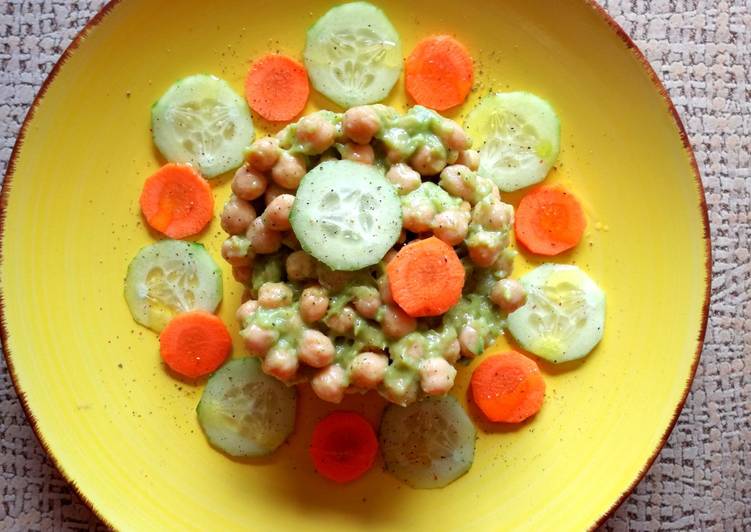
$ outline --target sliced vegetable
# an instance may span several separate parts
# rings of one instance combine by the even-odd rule
[[[465,122],[465,127],[473,138],[484,141],[480,151],[480,165],[478,173],[493,180],[502,191],[513,191],[540,182],[545,178],[558,156],[560,145],[560,122],[552,106],[544,100],[530,93],[524,92],[495,93],[486,97],[471,111]]]
[[[152,108],[152,131],[155,144],[164,157],[171,162],[192,164],[205,178],[211,178],[243,165],[245,151],[250,147],[254,133],[253,123],[245,101],[235,93],[226,81],[210,75],[193,75],[180,80],[171,86]]]
[[[310,90],[307,73],[301,64],[286,56],[277,54],[268,54],[254,62],[248,74],[245,84],[246,98],[249,105],[254,111],[267,120],[272,121],[288,121],[292,119],[303,111],[307,102]]]
[[[510,351],[502,354],[485,358],[472,374],[471,383],[472,396],[475,403],[491,422],[519,423],[537,413],[541,408],[545,391],[545,383],[537,365],[533,360],[515,351]]]
[[[336,103],[345,108],[380,101],[387,96],[400,76],[402,68],[402,51],[399,36],[391,23],[381,10],[367,2],[353,2],[334,7],[322,16],[308,31],[304,56],[305,63],[313,85],[317,90]]]
[[[508,329],[517,341],[526,349],[539,356],[556,363],[577,359],[586,356],[603,337],[605,316],[605,294],[588,275],[576,266],[556,264],[543,264],[525,275],[520,280],[527,293],[527,304],[508,315]]]
[[[464,102],[468,95],[473,83],[473,61],[467,50],[459,41],[448,35],[436,35],[421,40],[407,59],[405,66],[405,84],[407,92],[418,104],[440,111],[448,109]]]
[[[431,237],[426,239],[415,241],[401,249],[387,267],[389,286],[393,298],[406,313],[413,317],[436,316],[441,315],[458,302],[461,297],[465,279],[465,270],[460,260],[452,247],[436,237]]]
[[[467,472],[471,466],[474,459],[474,453],[476,432],[473,424],[457,400],[451,396],[431,397],[405,407],[392,404],[387,407],[383,416],[380,429],[380,439],[382,452],[387,470],[414,488],[438,488],[446,486]]]
[[[222,278],[220,269],[201,244],[172,240],[164,240],[143,248],[130,263],[125,282],[125,296],[131,313],[135,321],[157,332],[161,331],[175,315],[193,310],[215,311],[222,297]]]
[[[214,201],[210,186],[191,166],[168,163],[146,180],[140,198],[141,210],[148,224],[154,229],[174,239],[179,239],[199,233],[210,221],[213,215]]]
[[[294,232],[304,250],[334,270],[357,270],[377,263],[395,243],[400,234],[402,226],[402,211],[397,193],[382,171],[376,167],[345,160],[332,160],[320,164],[307,173],[300,185],[291,211],[290,220]]]
[[[516,237],[526,248],[534,253],[542,255],[555,255],[574,247],[579,243],[583,235],[586,223],[581,206],[574,196],[560,188],[542,187],[529,193],[522,199],[516,212],[515,229]]]
[[[222,365],[229,355],[232,345],[230,334],[221,319],[213,314],[203,311],[192,311],[187,313],[177,315],[169,322],[159,337],[161,357],[167,366],[175,372],[187,378],[194,379],[210,374]]]
[[[271,453],[283,443],[293,431],[296,417],[296,390],[263,373],[260,368],[260,362],[257,358],[248,357],[230,361],[210,378],[197,407],[198,420],[207,438],[212,445],[230,455],[239,457],[260,456]]]
[[[335,482],[344,483],[352,481],[362,476],[373,466],[378,450],[378,443],[374,430],[368,421],[356,412],[336,411],[328,415],[317,424],[313,432],[310,453],[316,469],[321,475]]]

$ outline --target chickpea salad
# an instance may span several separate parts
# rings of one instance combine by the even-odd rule
[[[484,357],[471,376],[471,398],[487,421],[516,424],[535,415],[543,405],[546,383],[534,356],[557,364],[587,356],[603,338],[606,295],[581,268],[557,262],[544,263],[518,279],[511,278],[517,250],[512,247],[512,232],[521,253],[549,258],[578,246],[587,220],[576,196],[562,187],[541,185],[558,158],[561,126],[552,104],[526,91],[487,94],[469,111],[463,126],[439,113],[463,105],[474,83],[471,51],[451,35],[428,35],[404,58],[399,34],[383,11],[364,1],[330,8],[308,31],[302,62],[278,53],[255,58],[246,78],[244,98],[222,79],[202,73],[177,80],[152,107],[152,139],[167,162],[145,181],[139,202],[147,224],[165,238],[140,250],[130,264],[125,281],[125,298],[135,321],[159,334],[160,357],[172,373],[196,383],[209,377],[196,413],[209,443],[232,456],[261,456],[277,450],[295,430],[296,386],[306,382],[321,400],[339,404],[347,394],[375,391],[389,402],[377,432],[358,412],[336,411],[319,422],[311,438],[310,455],[317,472],[334,482],[350,482],[367,473],[380,453],[388,471],[415,488],[441,488],[469,471],[474,458],[475,424],[450,394],[462,360]],[[215,216],[211,179],[232,171],[231,195],[218,217],[227,236],[219,251],[246,292],[236,314],[246,352],[231,359],[232,339],[225,324],[214,314],[223,296],[221,271],[208,248],[185,239],[199,234]],[[404,113],[382,104],[402,74],[411,105]],[[520,350],[482,356],[506,330],[517,340]],[[300,117],[307,104],[311,87],[337,106]],[[253,115],[283,126],[275,135],[255,138]],[[516,209],[501,194],[529,188]]]

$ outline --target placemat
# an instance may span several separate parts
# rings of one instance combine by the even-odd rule
[[[749,79],[751,75],[751,3],[747,0],[608,0],[601,2],[644,51],[670,93],[689,132],[707,191],[714,256],[712,301],[709,326],[701,362],[688,401],[669,440],[645,479],[603,528],[609,530],[751,530],[751,254],[749,250],[751,206],[751,112]],[[37,90],[69,42],[102,4],[103,0],[0,0],[0,175],[4,175],[16,135]],[[3,361],[0,357],[0,484],[2,488],[0,530],[94,530],[105,529],[54,468],[29,427]]]

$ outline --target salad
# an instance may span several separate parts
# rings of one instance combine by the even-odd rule
[[[475,427],[461,405],[449,394],[462,361],[481,356],[507,329],[521,349],[484,357],[471,376],[471,398],[487,421],[517,424],[537,414],[544,401],[545,381],[533,354],[555,364],[584,357],[599,343],[604,331],[605,294],[578,266],[547,262],[518,279],[511,278],[516,251],[511,244],[512,232],[522,252],[543,257],[558,255],[579,245],[587,223],[576,196],[564,188],[540,185],[558,159],[561,125],[552,104],[527,91],[487,94],[469,112],[463,126],[439,113],[465,103],[475,78],[470,51],[453,36],[425,36],[404,60],[400,36],[383,11],[366,2],[354,2],[330,8],[308,31],[302,62],[274,53],[255,59],[246,78],[244,99],[224,80],[202,73],[176,81],[152,107],[152,132],[156,147],[168,162],[145,181],[139,203],[148,226],[166,237],[138,252],[126,273],[125,297],[135,321],[159,333],[161,359],[172,372],[195,381],[209,377],[196,413],[209,443],[232,456],[258,456],[274,452],[295,430],[296,386],[306,381],[321,400],[339,404],[346,394],[375,391],[388,402],[378,432],[357,412],[336,411],[319,422],[312,436],[309,453],[319,474],[336,482],[350,482],[368,472],[381,452],[387,470],[415,488],[443,487],[468,471],[474,458]],[[205,246],[184,239],[199,234],[215,216],[211,179],[232,171],[231,195],[218,217],[227,236],[219,251],[246,292],[237,315],[247,353],[230,360],[232,339],[224,323],[214,314],[223,293],[221,270]],[[403,74],[412,106],[403,113],[380,103]],[[302,116],[311,86],[336,105]],[[251,112],[283,127],[275,135],[256,138]],[[528,188],[515,211],[502,194]]]

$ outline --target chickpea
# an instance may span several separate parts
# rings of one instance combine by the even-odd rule
[[[495,271],[497,276],[502,277],[508,277],[513,271],[513,263],[517,253],[515,250],[509,249],[508,248],[503,250],[498,258],[492,266]]]
[[[282,151],[278,160],[271,170],[271,176],[273,181],[281,187],[293,190],[297,188],[304,175],[306,174],[306,167],[304,158],[299,155],[293,155],[286,151]]]
[[[292,253],[287,257],[285,264],[288,279],[292,281],[303,281],[303,280],[315,278],[316,274],[316,260],[304,251],[300,250]]]
[[[424,176],[429,176],[439,174],[446,165],[446,155],[440,151],[432,148],[426,145],[422,145],[416,150],[410,159],[411,166],[419,173]]]
[[[272,182],[267,189],[264,195],[264,201],[266,205],[270,204],[279,196],[283,194],[293,194],[294,191],[283,188]]]
[[[300,299],[300,315],[305,322],[310,324],[320,320],[325,316],[328,310],[329,302],[328,292],[323,288],[319,286],[312,286],[303,289]]]
[[[299,364],[296,354],[290,349],[275,347],[269,351],[262,362],[262,370],[267,374],[275,377],[283,381],[289,381],[296,375]]]
[[[319,371],[310,381],[311,387],[318,397],[326,401],[334,403],[339,403],[342,401],[344,392],[347,386],[347,380],[345,370],[338,365],[333,364]]]
[[[460,152],[457,161],[456,159],[456,164],[463,165],[467,167],[472,171],[476,171],[479,169],[480,161],[480,153],[476,150],[468,149]]]
[[[425,349],[423,343],[418,341],[414,341],[409,343],[409,344],[404,351],[403,359],[411,364],[415,365],[419,365],[420,361],[424,358],[425,354]]]
[[[419,370],[421,381],[421,387],[424,393],[428,395],[441,395],[447,393],[453,386],[457,370],[443,358],[438,357],[434,357],[422,361],[419,366]]]
[[[243,236],[238,236],[234,235],[224,241],[221,248],[221,252],[222,256],[227,262],[233,266],[247,266],[252,263],[254,255],[250,248],[250,241]]]
[[[403,195],[417,189],[422,182],[420,174],[405,163],[398,163],[393,165],[392,165],[386,174],[387,179],[393,184],[399,194]]]
[[[296,136],[299,142],[302,144],[307,155],[316,155],[322,153],[328,149],[334,144],[336,133],[336,129],[334,125],[319,114],[313,114],[300,119],[297,125]]]
[[[350,367],[351,372],[350,377],[352,384],[362,389],[371,389],[375,388],[383,381],[389,360],[386,355],[370,352],[364,352],[357,355],[353,360]]]
[[[275,165],[279,157],[280,152],[278,139],[273,137],[265,137],[254,142],[251,147],[248,154],[248,162],[251,167],[260,172],[267,172]]]
[[[349,160],[364,164],[373,165],[375,158],[373,147],[368,144],[346,143],[341,151],[342,160]]]
[[[326,288],[336,292],[342,290],[352,278],[352,272],[338,271],[332,270],[322,263],[317,263],[317,273],[319,281]]]
[[[526,292],[523,286],[518,281],[510,279],[503,279],[496,282],[493,286],[490,295],[490,299],[504,311],[510,313],[518,309],[526,303]]]
[[[353,330],[356,313],[351,307],[345,306],[340,313],[330,316],[325,322],[333,332],[340,334],[347,334]]]
[[[239,235],[243,234],[256,216],[255,210],[249,202],[240,199],[233,195],[225,205],[221,215],[221,226],[229,235]]]
[[[433,220],[436,215],[434,207],[428,202],[422,202],[411,205],[407,205],[403,207],[403,227],[411,232],[418,233],[430,231],[432,226]]]
[[[303,332],[300,344],[298,354],[300,360],[310,366],[317,368],[328,366],[334,361],[335,351],[334,345],[330,339],[320,331],[313,329],[307,329]]]
[[[405,377],[397,377],[399,378],[385,380],[383,384],[384,393],[389,400],[402,406],[405,406],[416,401],[419,388],[416,379]]]
[[[469,225],[469,215],[461,210],[449,209],[435,216],[432,226],[435,236],[452,246],[458,245],[466,238]]]
[[[283,233],[282,244],[290,249],[294,251],[300,250],[301,246],[296,236],[293,231],[288,231]]]
[[[292,289],[285,284],[280,282],[266,282],[258,289],[258,304],[264,308],[276,308],[286,306],[291,304],[293,297]]]
[[[277,342],[279,334],[276,331],[264,329],[255,324],[251,324],[240,331],[240,336],[243,338],[245,346],[249,353],[256,356],[265,356],[271,346]]]
[[[476,205],[472,214],[472,222],[481,225],[486,229],[491,230],[506,230],[512,222],[513,214],[513,207],[496,199],[491,196],[487,196]]]
[[[242,284],[249,284],[252,278],[252,266],[232,266],[232,272],[233,276],[236,281]]]
[[[282,233],[273,230],[268,227],[264,221],[263,217],[257,217],[251,224],[247,232],[247,237],[251,243],[251,248],[255,253],[268,254],[278,251],[281,246],[282,237]]]
[[[471,147],[471,140],[461,126],[453,120],[445,119],[440,126],[438,133],[441,140],[447,149],[461,152]]]
[[[458,339],[454,339],[446,348],[443,354],[443,356],[449,364],[455,364],[459,360],[461,352],[461,348],[460,343]]]
[[[381,299],[384,304],[390,304],[394,303],[393,298],[391,294],[390,287],[387,275],[385,274],[378,278],[377,283]]]
[[[345,113],[342,122],[342,126],[344,134],[357,144],[366,145],[370,143],[381,127],[381,122],[378,115],[375,110],[368,106],[359,106],[348,109]]]
[[[381,304],[381,299],[377,289],[369,287],[363,287],[363,294],[355,298],[354,303],[355,310],[365,318],[374,319]]]
[[[462,328],[459,335],[459,341],[461,354],[466,357],[474,357],[481,351],[482,345],[482,340],[480,337],[479,333],[474,327],[467,325]]]
[[[262,215],[266,226],[275,231],[286,231],[291,229],[289,218],[295,198],[295,196],[288,194],[281,194],[274,199],[266,208]]]
[[[236,312],[236,318],[241,325],[245,326],[245,321],[257,310],[259,306],[257,301],[250,299],[238,308]]]
[[[479,244],[469,245],[468,246],[469,255],[472,261],[479,267],[488,268],[494,264],[500,255],[500,249],[487,243],[481,242]]]
[[[417,323],[415,319],[407,315],[402,309],[395,305],[389,304],[386,308],[383,317],[382,324],[383,332],[389,337],[393,339],[398,339],[414,331],[417,327]]]
[[[408,153],[405,153],[401,150],[394,148],[388,148],[386,152],[386,159],[389,164],[393,165],[404,162],[406,161],[409,155]]]
[[[258,171],[246,166],[242,166],[236,172],[232,181],[231,188],[234,194],[239,198],[248,201],[252,201],[263,195],[268,185],[268,181],[267,177]]]
[[[439,185],[453,196],[459,197],[469,202],[475,201],[475,191],[470,182],[470,178],[472,174],[471,170],[465,166],[457,164],[445,167],[440,175]]]

